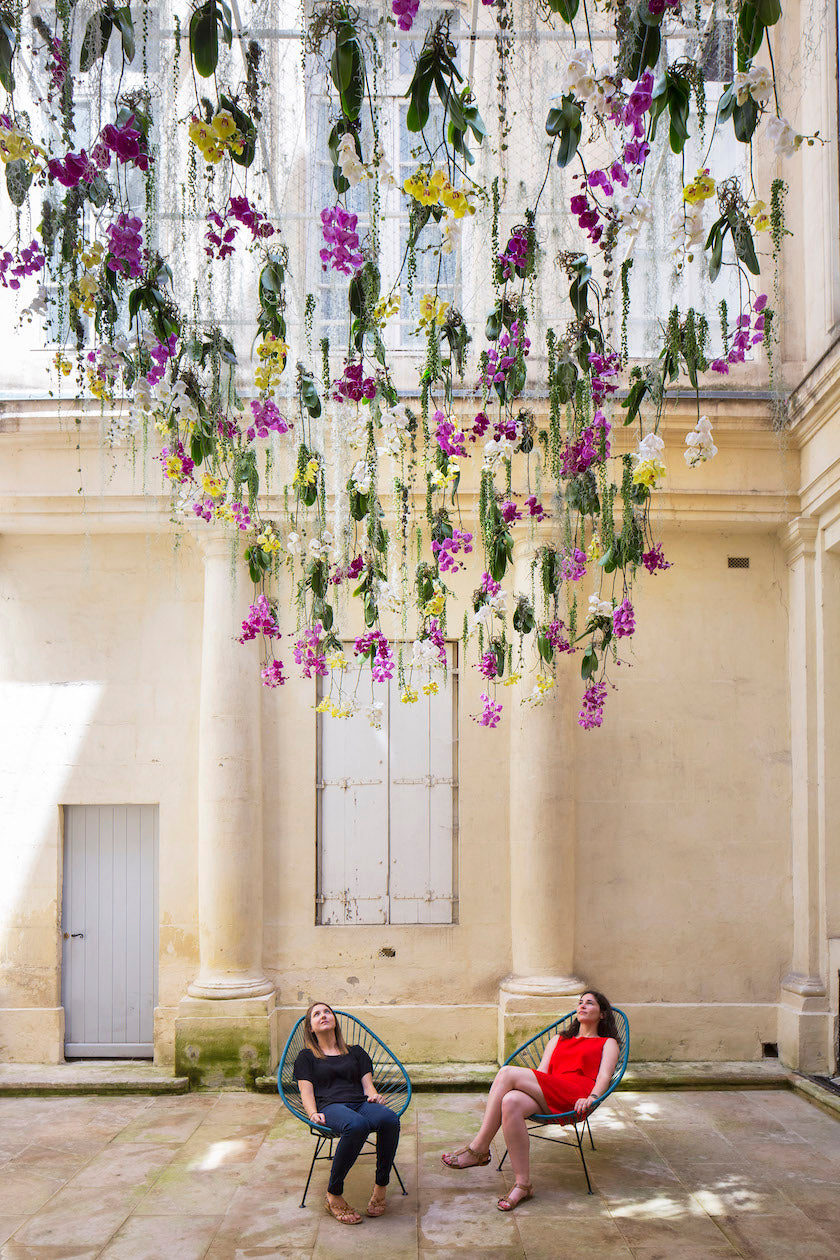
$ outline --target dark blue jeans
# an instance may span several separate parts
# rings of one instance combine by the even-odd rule
[[[328,1126],[340,1135],[333,1159],[328,1187],[330,1193],[338,1195],[343,1193],[345,1177],[356,1160],[369,1134],[375,1131],[377,1135],[375,1180],[377,1185],[384,1186],[388,1185],[400,1135],[400,1122],[398,1117],[389,1107],[365,1101],[357,1104],[336,1103],[324,1105],[320,1109]]]

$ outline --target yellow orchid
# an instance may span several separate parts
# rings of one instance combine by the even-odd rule
[[[337,650],[326,656],[326,663],[329,669],[343,671],[348,668],[349,663],[346,657],[342,651]]]
[[[656,459],[647,459],[640,462],[634,471],[632,478],[633,484],[642,485],[650,489],[655,488],[657,481],[666,475],[666,467],[662,462]]]
[[[438,694],[440,689],[438,683],[434,680],[432,680],[423,686],[422,690],[424,694],[429,696]]]
[[[214,499],[223,497],[225,493],[224,485],[220,479],[206,472],[202,475],[202,486],[204,494]]]
[[[539,674],[536,680],[536,687],[542,696],[555,686],[555,679],[552,675],[546,674]]]
[[[440,616],[443,611],[445,603],[445,596],[442,591],[438,591],[425,605],[423,611],[426,616]]]
[[[400,695],[400,702],[403,704],[413,704],[417,702],[419,698],[416,690],[407,684]]]
[[[281,547],[280,541],[274,533],[270,526],[266,526],[257,539],[257,542],[264,554],[271,555],[280,551]]]
[[[586,550],[586,557],[589,562],[597,562],[603,555],[603,548],[599,537],[596,533],[592,538]]]
[[[419,322],[421,327],[428,327],[434,323],[442,327],[446,320],[447,313],[450,303],[441,301],[435,294],[424,294],[420,300],[420,315]]]
[[[683,199],[690,204],[695,204],[714,196],[716,189],[715,181],[709,174],[708,169],[699,170],[694,178],[683,190]]]
[[[759,232],[769,230],[771,226],[771,221],[770,216],[766,213],[767,209],[766,202],[757,199],[750,208],[748,212],[753,224],[754,229]]]
[[[225,141],[229,140],[236,135],[237,131],[236,124],[232,115],[228,110],[220,110],[214,117],[212,121],[212,129],[215,134],[220,140]]]
[[[515,685],[521,679],[521,673],[517,672],[511,672],[503,681],[503,686],[508,687]]]

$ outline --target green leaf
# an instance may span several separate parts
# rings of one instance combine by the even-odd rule
[[[581,663],[581,676],[582,680],[587,681],[593,677],[598,667],[598,657],[594,648],[590,643],[583,655]]]
[[[17,42],[15,30],[13,25],[5,14],[0,13],[0,83],[7,92],[11,94],[15,87],[15,80],[12,65]]]
[[[730,83],[726,88],[720,99],[718,107],[718,117],[719,121],[726,121],[732,114],[736,104],[737,98],[732,86]]]
[[[780,20],[782,13],[782,9],[780,0],[753,0],[757,17],[764,27],[770,27],[776,24]]]
[[[745,219],[741,218],[737,224],[732,230],[732,236],[736,255],[745,265],[752,274],[758,275],[760,271],[759,265],[755,251],[753,237]]]
[[[413,77],[405,97],[410,101],[405,124],[408,130],[414,132],[421,132],[428,121],[430,111],[429,98],[434,75],[434,62],[432,54],[424,51],[418,59]]]
[[[189,41],[190,53],[197,72],[202,78],[208,78],[213,75],[218,64],[219,48],[217,14],[215,0],[208,1],[194,12],[189,24]]]
[[[742,71],[746,70],[749,63],[759,50],[764,38],[764,25],[759,18],[754,0],[745,0],[740,10],[738,17],[737,50],[738,68]]]
[[[102,10],[94,14],[88,21],[80,52],[80,70],[84,72],[88,71],[99,57],[104,57],[113,27],[112,17]]]
[[[733,111],[733,121],[736,138],[742,143],[749,143],[758,125],[759,113],[758,106],[754,99],[748,96],[743,105],[735,105]]]
[[[661,49],[661,36],[658,26],[651,26],[640,22],[635,34],[635,38],[629,61],[629,77],[634,80],[640,78],[644,68],[655,68],[658,61]],[[646,0],[643,0],[642,8],[646,7]]]
[[[132,62],[135,55],[135,39],[132,15],[129,6],[126,5],[113,11],[113,23],[120,30],[123,55],[126,62]]]
[[[649,390],[649,385],[647,381],[643,379],[637,381],[631,386],[626,399],[621,405],[627,409],[627,414],[623,423],[626,426],[632,423],[639,413],[641,405],[645,396]]]
[[[12,204],[18,207],[22,206],[26,199],[33,177],[28,164],[24,159],[19,159],[6,164],[6,182],[8,194]]]
[[[561,107],[551,107],[546,123],[546,130],[549,135],[556,135],[560,137],[557,160],[558,166],[562,168],[568,165],[575,156],[582,134],[582,110],[570,93],[562,99]]]
[[[551,11],[557,13],[566,24],[571,24],[578,11],[579,5],[579,0],[548,0],[549,7]]]

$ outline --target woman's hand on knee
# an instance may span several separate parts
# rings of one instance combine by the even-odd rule
[[[591,1110],[595,1100],[595,1094],[584,1098],[580,1098],[575,1102],[574,1109],[577,1115],[582,1118]]]
[[[373,1103],[381,1105],[387,1105],[387,1100],[385,1096],[379,1093],[375,1093],[367,1096],[366,1100],[370,1103]]]
[[[325,1126],[326,1124],[324,1114],[320,1112],[316,1112],[308,1115],[308,1119],[310,1123]]]

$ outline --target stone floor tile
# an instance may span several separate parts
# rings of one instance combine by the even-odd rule
[[[160,1260],[164,1257],[172,1257],[176,1260],[201,1260],[223,1220],[221,1216],[187,1216],[177,1219],[167,1216],[134,1216],[130,1217],[101,1253],[103,1260]]]
[[[812,1222],[798,1209],[788,1209],[784,1213],[754,1214],[745,1213],[719,1219],[720,1227],[742,1256],[755,1260],[837,1260],[839,1250],[837,1233],[831,1235]]]
[[[375,1219],[366,1218],[362,1204],[363,1222],[358,1226],[346,1226],[334,1220],[324,1211],[319,1225],[314,1254],[320,1260],[343,1260],[347,1257],[385,1257],[389,1260],[412,1260],[418,1256],[417,1222],[415,1212],[402,1216],[394,1214]]]
[[[189,1111],[183,1110],[179,1114],[168,1115],[162,1112],[148,1113],[134,1120],[120,1131],[114,1140],[118,1142],[149,1142],[157,1145],[164,1144],[181,1146],[195,1131],[205,1118],[204,1110],[194,1109]]]
[[[664,1218],[653,1216],[619,1217],[615,1222],[636,1260],[688,1260],[711,1260],[718,1257],[736,1257],[739,1253],[716,1224],[709,1218],[701,1214]]]
[[[691,1187],[693,1196],[709,1216],[718,1217],[744,1213],[771,1213],[779,1203],[779,1194],[774,1185],[756,1185],[755,1180],[730,1170],[715,1177],[708,1177],[695,1181]]]
[[[264,1126],[252,1124],[222,1123],[217,1124],[209,1119],[201,1123],[188,1140],[178,1149],[173,1158],[173,1164],[184,1164],[192,1170],[206,1170],[236,1164],[251,1163],[263,1144],[266,1131]]]
[[[195,1172],[190,1171],[182,1165],[170,1166],[161,1172],[136,1210],[137,1215],[147,1216],[178,1216],[184,1214],[192,1216],[208,1216],[225,1212],[241,1182],[242,1176],[241,1170],[235,1167]]]
[[[4,1243],[27,1221],[28,1217],[24,1215],[16,1216],[0,1216],[0,1244]]]
[[[78,1189],[117,1185],[150,1186],[159,1173],[173,1159],[173,1148],[169,1146],[156,1146],[145,1142],[129,1143],[112,1142],[80,1171],[69,1183],[70,1187]]]
[[[779,1188],[784,1200],[790,1202],[799,1209],[812,1221],[840,1240],[840,1195],[836,1178],[829,1180],[819,1180],[789,1176],[779,1181]]]
[[[631,1260],[632,1253],[617,1225],[612,1220],[594,1221],[569,1220],[561,1215],[540,1217],[534,1213],[520,1217],[516,1208],[518,1232],[523,1254],[529,1260],[556,1260],[560,1257],[596,1257],[600,1260]]]
[[[12,1241],[32,1247],[48,1247],[63,1246],[80,1248],[103,1247],[138,1203],[139,1193],[134,1187],[101,1188],[76,1190],[66,1187],[57,1193],[44,1209],[31,1216],[26,1224],[16,1232]]]
[[[515,1213],[502,1213],[497,1210],[495,1201],[504,1190],[488,1194],[473,1190],[440,1194],[431,1199],[424,1199],[421,1187],[420,1226],[420,1248],[448,1247],[454,1250],[466,1247],[509,1247],[517,1245],[517,1237],[514,1219]],[[526,1213],[531,1205],[526,1202],[517,1212]]]
[[[24,1244],[12,1239],[0,1249],[0,1260],[95,1260],[101,1254],[101,1248],[98,1244],[93,1246],[76,1245],[66,1242],[51,1244]]]
[[[3,1167],[3,1176],[7,1176],[11,1171],[24,1172],[46,1176],[49,1180],[63,1182],[77,1174],[90,1157],[84,1152],[68,1150],[38,1143],[31,1143]]]
[[[17,1172],[4,1167],[0,1180],[0,1214],[30,1214],[39,1210],[52,1198],[62,1185],[61,1181],[51,1181],[40,1174],[26,1171]]]
[[[205,1260],[239,1260],[246,1257],[268,1256],[280,1253],[280,1248],[295,1249],[307,1257],[311,1256],[320,1223],[321,1203],[315,1200],[302,1210],[298,1201],[287,1197],[272,1199],[263,1192],[254,1190],[250,1187],[240,1187],[234,1194]]]

